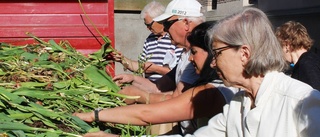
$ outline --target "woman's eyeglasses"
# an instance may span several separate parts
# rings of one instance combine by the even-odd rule
[[[144,23],[147,27],[148,28],[150,29],[152,26],[154,22],[153,20],[152,22],[148,24],[146,23]]]
[[[241,46],[239,45],[227,45],[229,46],[220,47],[222,48],[212,49],[213,59],[214,62],[217,58],[222,52],[222,51],[232,48],[237,48]]]
[[[168,32],[168,31],[173,24],[178,21],[182,19],[175,19],[173,20],[169,20],[171,21],[166,20],[162,23],[164,27],[164,31],[167,32]]]

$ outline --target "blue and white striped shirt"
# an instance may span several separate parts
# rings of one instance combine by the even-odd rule
[[[166,55],[169,52],[174,55],[175,55],[176,59],[174,66],[177,64],[183,50],[183,48],[178,48],[174,45],[172,45],[170,37],[168,33],[166,34],[161,38],[158,36],[151,33],[147,38],[144,43],[143,49],[142,52],[139,57],[139,61],[146,62],[152,62],[156,65],[162,66],[165,65],[164,62]],[[147,73],[146,76],[149,80],[154,81],[162,77],[162,75],[157,73]]]

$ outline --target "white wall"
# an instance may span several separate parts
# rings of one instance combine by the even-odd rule
[[[115,13],[114,20],[115,18],[115,48],[122,53],[127,57],[131,59],[138,59],[138,56],[142,49],[144,41],[146,38],[150,33],[150,31],[145,27],[144,22],[141,18],[140,20],[140,14],[136,14],[134,13],[130,14],[126,13]],[[116,63],[115,70],[115,74],[125,73],[121,64],[120,63]]]
[[[242,9],[244,5],[249,5],[242,0],[238,1],[231,1],[226,3],[218,4],[217,5],[217,9],[215,10],[208,11],[206,15],[207,20],[218,20],[225,17],[226,16],[234,13]],[[247,1],[249,0],[244,0]]]

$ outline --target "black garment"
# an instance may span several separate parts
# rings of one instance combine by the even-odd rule
[[[175,67],[170,71],[166,74],[162,76],[162,77],[155,81],[155,83],[158,89],[163,92],[173,91],[176,87],[175,79],[175,75],[177,66]]]
[[[320,91],[320,50],[316,49],[303,53],[302,55],[301,55],[298,61],[294,66],[291,77],[299,80],[308,84],[314,88]]]

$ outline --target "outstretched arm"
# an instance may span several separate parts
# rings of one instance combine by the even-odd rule
[[[120,135],[117,135],[108,133],[101,131],[97,132],[93,132],[84,134],[83,137],[120,137]]]
[[[180,121],[200,117],[210,117],[218,113],[216,111],[222,112],[222,108],[225,103],[224,98],[217,89],[207,85],[205,86],[200,86],[195,89],[191,88],[182,94],[176,97],[162,102],[151,104],[140,104],[124,106],[110,109],[105,109],[99,112],[99,117],[100,121],[106,122],[126,124],[139,125],[144,125],[155,124]],[[77,116],[83,120],[89,122],[94,122],[94,112],[90,112],[88,113],[74,113],[75,116]]]
[[[126,99],[126,103],[128,104],[139,103],[147,104],[156,103],[173,98],[178,96],[182,94],[183,89],[187,86],[191,86],[186,83],[180,82],[179,82],[176,89],[170,92],[171,91],[163,92],[152,92],[152,89],[148,90],[143,90],[140,88],[136,86],[127,86],[125,87],[118,93],[123,94],[131,96],[140,96],[140,98],[135,100],[130,99]],[[158,89],[155,86],[154,91]],[[146,87],[143,88],[146,89]],[[141,86],[143,86],[142,84]]]
[[[155,63],[149,62],[145,62],[144,67],[145,74],[146,73],[157,73],[163,75],[164,75],[170,71],[170,68],[167,66],[162,66],[153,64]]]
[[[153,64],[155,63],[150,62],[146,62],[140,66],[139,67],[139,62],[135,60],[130,59],[126,57],[119,52],[115,53],[116,52],[112,53],[111,54],[114,59],[114,61],[121,63],[125,69],[127,69],[133,72],[135,72],[141,67],[144,71],[146,73],[157,73],[163,75],[169,72],[170,71],[169,67],[161,66]]]
[[[121,86],[123,84],[130,84],[137,87],[142,90],[144,91],[153,92],[160,92],[155,84],[153,83],[149,80],[140,76],[138,76],[131,74],[118,74],[120,75],[116,75],[113,79],[113,81],[115,81],[118,86]]]
[[[110,109],[104,109],[99,112],[99,120],[105,122],[138,125],[147,125],[160,123],[169,122],[179,121],[183,119],[187,119],[190,115],[190,106],[192,106],[190,100],[189,101],[190,95],[186,98],[182,99],[182,97],[178,99],[174,100],[170,100],[159,103],[153,104],[140,104],[124,106]],[[75,116],[77,116],[83,120],[88,122],[92,122],[95,120],[94,116],[94,112],[90,112],[86,113],[74,113]],[[173,102],[176,105],[172,105]],[[174,111],[178,109],[180,111]]]
[[[134,71],[138,70],[139,66],[138,62],[130,59],[126,57],[120,52],[112,52],[111,55],[113,57],[114,61],[121,63],[125,69],[129,69],[130,71]]]

